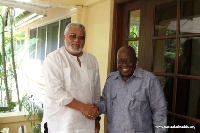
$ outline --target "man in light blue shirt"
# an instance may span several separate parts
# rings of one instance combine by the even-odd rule
[[[109,74],[105,84],[102,96],[100,101],[97,105],[99,109],[99,114],[107,114],[108,128],[108,133],[154,133],[152,132],[159,133],[163,133],[167,132],[167,128],[155,128],[158,126],[162,127],[163,126],[167,126],[167,108],[164,94],[158,79],[151,73],[140,68],[136,66],[137,59],[135,51],[132,47],[128,46],[122,46],[118,51],[117,55],[118,59],[117,60],[118,71]]]

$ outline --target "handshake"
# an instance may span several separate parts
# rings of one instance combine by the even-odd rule
[[[91,120],[95,120],[99,115],[99,111],[97,106],[94,104],[85,104],[84,107],[82,114],[86,116],[84,117],[86,117]]]

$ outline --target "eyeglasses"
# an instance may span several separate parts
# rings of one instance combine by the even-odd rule
[[[121,65],[125,63],[125,64],[129,65],[129,64],[134,62],[134,60],[133,59],[129,59],[125,60],[118,59],[117,61],[118,65]]]
[[[81,36],[77,36],[76,34],[68,34],[70,35],[66,35],[72,40],[75,40],[77,38],[82,41],[85,40],[85,36],[79,35]]]

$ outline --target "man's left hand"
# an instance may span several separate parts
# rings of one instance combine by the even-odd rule
[[[85,104],[84,109],[83,113],[82,111],[83,115],[84,115],[91,120],[95,120],[98,116],[99,114],[98,107],[94,104]]]

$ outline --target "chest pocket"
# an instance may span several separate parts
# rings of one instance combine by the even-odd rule
[[[117,93],[116,92],[112,92],[110,95],[110,97],[111,98],[107,99],[111,101],[107,103],[110,103],[108,104],[107,105],[107,109],[109,110],[106,110],[110,113],[107,113],[107,118],[109,119],[107,119],[109,124],[110,124],[111,127],[113,127],[117,125],[118,125],[119,121],[119,120],[116,119],[119,117],[115,117],[119,115],[118,112],[119,105],[118,107],[117,104]]]
[[[148,103],[147,100],[146,96],[143,94],[136,94],[138,95],[135,94],[134,96],[134,94],[130,97],[132,98],[129,104],[129,109],[133,114],[133,112],[138,113],[143,113]]]
[[[111,105],[114,106],[116,105],[117,99],[117,93],[112,93],[111,96],[110,101],[111,99]]]

